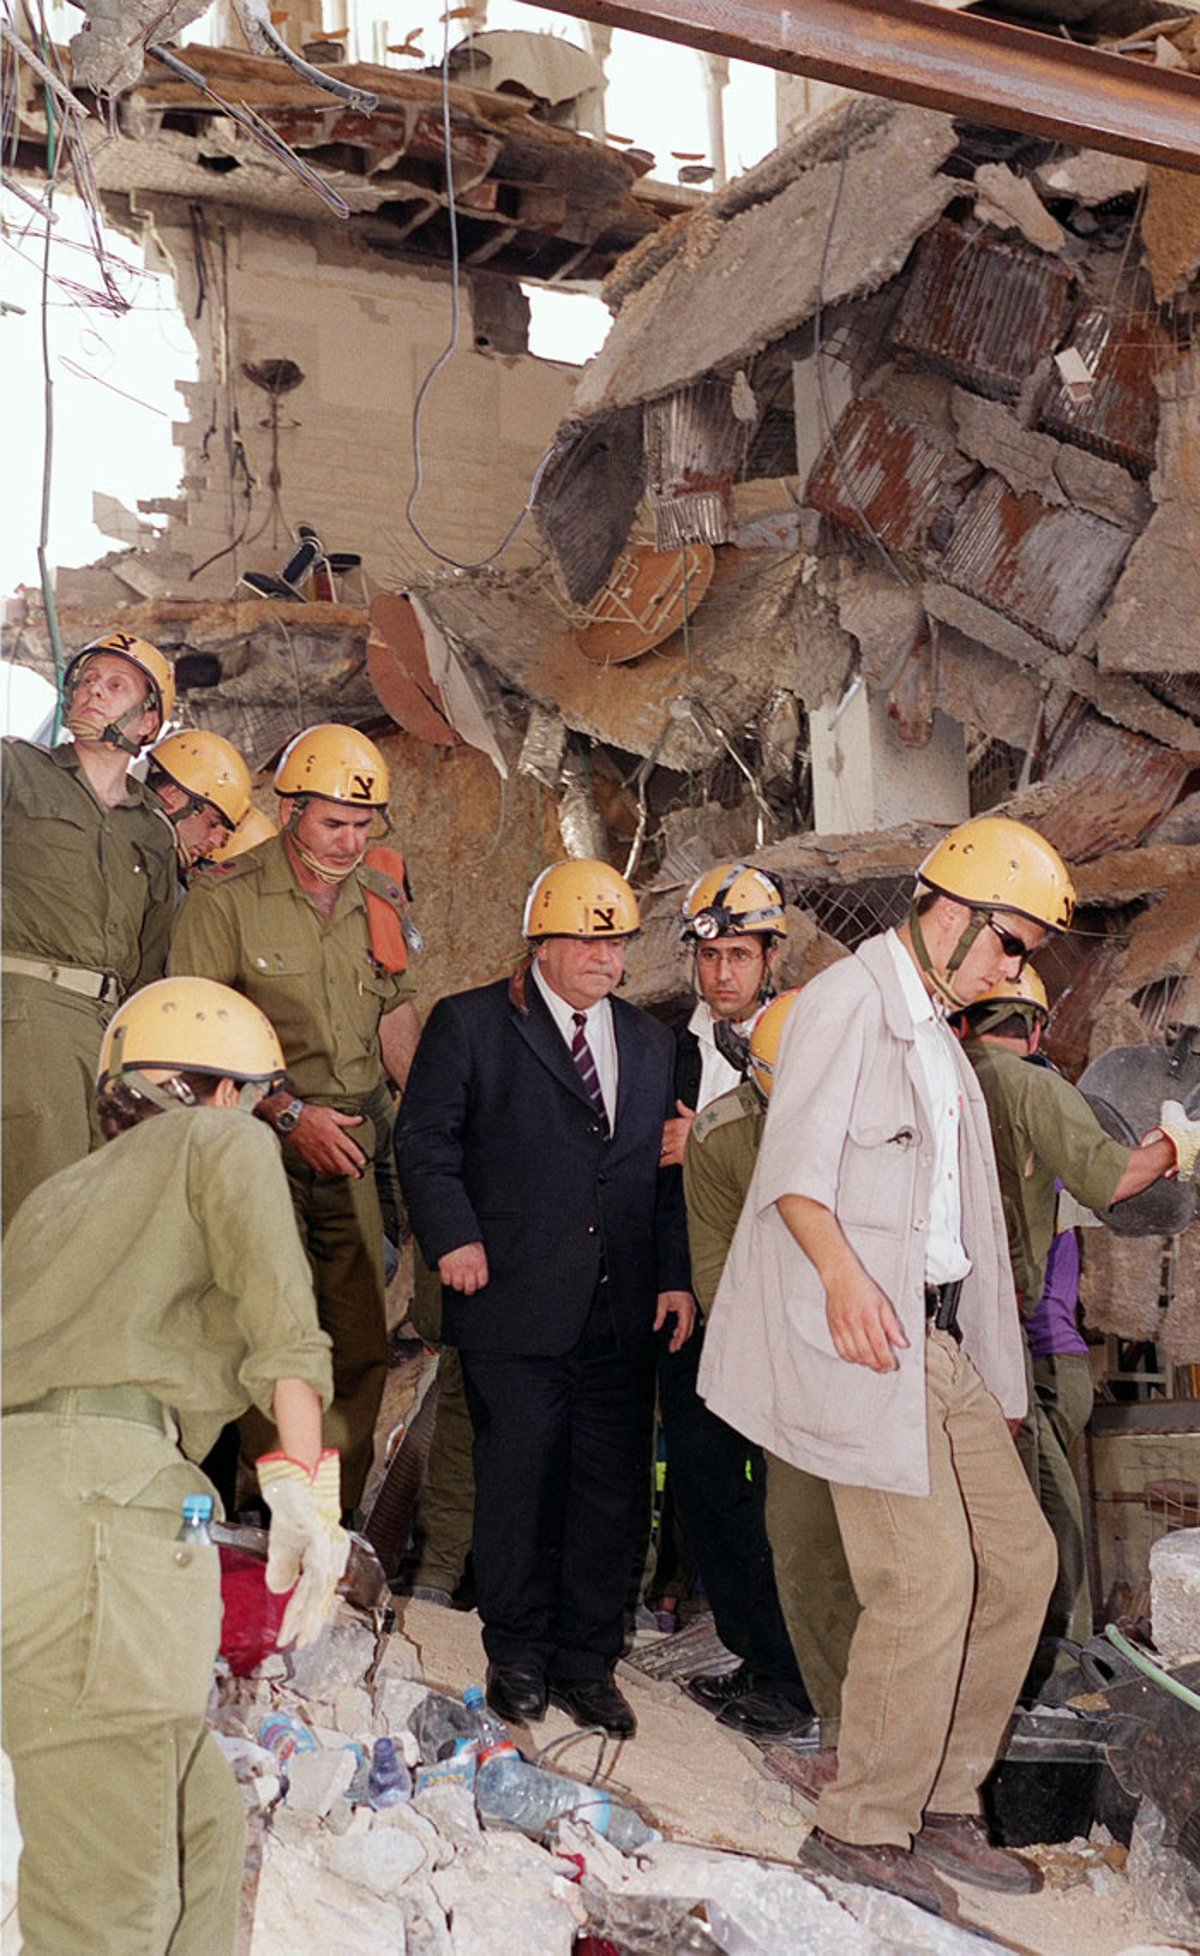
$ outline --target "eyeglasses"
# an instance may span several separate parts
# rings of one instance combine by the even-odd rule
[[[985,919],[986,925],[996,936],[1006,957],[1019,960],[1018,975],[1033,952],[1033,947],[1027,945],[1020,937],[997,924],[991,916]]]

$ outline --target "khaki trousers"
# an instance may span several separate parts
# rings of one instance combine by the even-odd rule
[[[843,1547],[829,1483],[773,1455],[767,1454],[765,1524],[772,1551],[780,1607],[799,1668],[819,1721],[822,1747],[837,1749],[839,1741],[842,1691],[859,1607]]]
[[[3,1741],[12,1761],[23,1846],[18,1879],[18,1908],[27,1956],[233,1956],[246,1837],[242,1801],[232,1773],[205,1727],[204,1713],[218,1642],[221,1612],[217,1550],[184,1550],[175,1542],[184,1494],[210,1491],[202,1473],[180,1454],[167,1433],[129,1421],[62,1411],[4,1417]]]
[[[3,1085],[2,1222],[5,1230],[25,1197],[49,1177],[84,1157],[102,1141],[95,1117],[95,1075],[103,1033],[114,1009],[68,992],[44,980],[9,973],[3,980],[3,1039],[1,1080]]]
[[[979,1814],[979,1788],[991,1768],[1037,1640],[1058,1562],[1053,1538],[1038,1508],[997,1403],[950,1334],[931,1330],[925,1348],[930,1493],[921,1498],[832,1482],[831,1489],[849,1569],[863,1609],[851,1645],[843,1702],[837,1780],[821,1797],[816,1817],[823,1830],[849,1843],[909,1845],[926,1812]]]

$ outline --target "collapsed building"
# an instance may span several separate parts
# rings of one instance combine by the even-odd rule
[[[647,182],[644,162],[461,70],[444,96],[437,78],[343,64],[345,85],[379,92],[369,121],[260,55],[196,49],[187,76],[152,61],[82,141],[105,213],[168,261],[201,361],[183,425],[184,487],[171,501],[110,516],[124,542],[106,560],[58,578],[60,631],[77,645],[115,617],[175,654],[185,719],[230,736],[261,770],[304,723],[351,720],[382,741],[427,947],[417,972],[422,1001],[503,972],[518,948],[521,900],[533,870],[556,853],[607,856],[639,884],[646,927],[630,961],[631,997],[666,1014],[687,996],[675,924],[683,888],[712,859],[748,855],[781,878],[790,905],[789,981],[800,982],[905,912],[913,871],[943,825],[997,806],[1034,820],[1070,863],[1082,899],[1077,931],[1043,961],[1055,1006],[1050,1051],[1073,1078],[1110,1047],[1184,1041],[1200,1019],[1200,353],[1200,205],[1194,176],[872,99],[840,105],[711,198]],[[1106,1345],[1108,1400],[1097,1409],[1087,1461],[1096,1594],[1144,1584],[1152,1541],[1200,1519],[1200,1224],[1170,1238],[1086,1231],[1085,1314]],[[522,282],[603,282],[614,324],[583,374],[529,357]],[[319,592],[273,595],[237,584],[285,555],[284,500],[346,561]],[[465,319],[448,389],[430,403],[419,535],[404,522],[414,415],[455,291]],[[11,654],[49,673],[54,663],[42,608],[27,594],[9,606]],[[14,164],[35,186],[46,118],[27,85]],[[270,127],[285,157],[230,111],[233,96]],[[529,498],[533,515],[497,563],[488,560]],[[1162,34],[1190,62],[1195,23]]]

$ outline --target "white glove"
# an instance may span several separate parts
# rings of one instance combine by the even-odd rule
[[[329,1615],[338,1583],[346,1565],[351,1543],[339,1520],[340,1465],[337,1450],[325,1450],[311,1474],[301,1463],[281,1453],[262,1456],[256,1463],[261,1491],[271,1511],[266,1586],[275,1595],[292,1591],[279,1634],[279,1644],[303,1646],[315,1640]]]
[[[1193,1175],[1200,1152],[1200,1121],[1189,1117],[1181,1102],[1174,1100],[1164,1100],[1160,1110],[1160,1132],[1173,1146],[1176,1157],[1176,1172],[1185,1179]]]

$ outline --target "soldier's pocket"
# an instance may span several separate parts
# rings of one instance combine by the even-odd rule
[[[212,1680],[222,1615],[218,1553],[215,1547],[192,1548],[169,1537],[106,1521],[96,1523],[94,1560],[85,1608],[85,1650],[83,1680],[75,1711],[92,1717],[150,1721],[202,1717]]]

